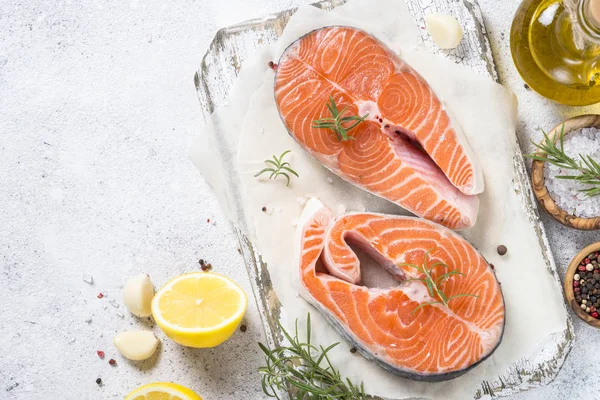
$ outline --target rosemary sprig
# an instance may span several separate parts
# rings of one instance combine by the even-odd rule
[[[589,187],[578,190],[590,197],[600,195],[600,164],[591,157],[579,154],[579,161],[567,155],[564,151],[564,125],[563,123],[559,139],[560,148],[550,138],[546,132],[542,130],[545,139],[539,144],[531,141],[538,151],[532,154],[526,154],[525,157],[538,161],[550,163],[564,169],[578,171],[580,175],[558,175],[554,177],[558,179],[575,180],[579,182],[583,185],[589,185],[593,187]]]
[[[280,325],[282,331],[289,344],[288,346],[281,346],[271,350],[261,343],[258,344],[266,356],[266,366],[258,368],[261,374],[262,387],[263,391],[267,396],[280,399],[278,393],[287,391],[294,400],[327,400],[331,399],[354,400],[367,400],[362,384],[356,385],[348,379],[342,378],[340,374],[333,366],[327,354],[340,343],[335,343],[325,348],[311,344],[311,327],[310,314],[308,314],[306,326],[306,343],[300,340],[298,334],[298,321],[296,320],[294,337]]]
[[[348,136],[348,131],[354,128],[366,119],[369,114],[364,115],[363,117],[357,116],[349,116],[343,117],[344,113],[347,111],[348,107],[344,107],[341,112],[338,109],[333,96],[330,95],[330,102],[326,105],[333,118],[323,118],[313,121],[313,128],[320,128],[333,130],[338,140],[341,141],[354,140],[353,136]],[[348,126],[347,123],[352,121],[356,121]]]
[[[431,249],[426,252],[423,260],[423,264],[419,265],[407,263],[401,264],[398,266],[409,266],[416,269],[426,277],[422,278],[414,278],[406,280],[405,282],[416,281],[423,282],[427,287],[430,296],[435,299],[440,299],[435,301],[427,302],[422,303],[412,311],[412,315],[420,309],[426,306],[437,304],[441,304],[447,307],[450,301],[456,298],[469,296],[470,297],[480,298],[477,295],[465,293],[466,294],[457,294],[449,297],[440,289],[440,285],[446,280],[455,275],[460,275],[464,276],[464,274],[457,269],[445,273],[433,279],[432,275],[436,268],[443,267],[446,272],[449,268],[445,263],[439,262],[429,266],[429,255],[435,249]]]
[[[268,159],[264,161],[267,167],[263,169],[254,175],[254,177],[258,177],[264,173],[271,172],[269,179],[277,179],[278,176],[282,176],[286,178],[287,181],[286,186],[289,186],[290,182],[290,177],[287,172],[299,177],[298,173],[292,169],[289,162],[283,162],[283,158],[292,150],[286,150],[278,158],[273,154],[272,159]]]

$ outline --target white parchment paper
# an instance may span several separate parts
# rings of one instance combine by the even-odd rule
[[[465,375],[452,381],[437,383],[414,382],[392,375],[348,350],[350,345],[341,345],[332,355],[332,361],[344,375],[357,382],[363,381],[368,393],[392,399],[419,397],[438,399],[471,399],[483,380],[494,380],[512,364],[534,353],[551,340],[552,334],[566,329],[566,318],[560,290],[547,271],[535,232],[528,221],[513,185],[513,155],[515,150],[516,100],[512,94],[499,85],[467,68],[452,63],[439,57],[419,51],[420,40],[416,25],[401,0],[353,1],[328,13],[312,7],[300,8],[290,21],[277,45],[259,52],[245,64],[227,105],[218,110],[191,148],[191,158],[215,190],[227,214],[249,237],[258,248],[268,265],[273,285],[282,304],[290,328],[296,318],[302,324],[310,311],[316,343],[327,344],[343,340],[323,318],[299,296],[292,279],[298,267],[296,262],[295,223],[307,199],[314,195],[340,215],[348,211],[367,211],[406,214],[400,207],[371,195],[338,178],[305,153],[288,134],[278,115],[273,96],[273,72],[267,66],[268,61],[277,61],[284,48],[307,32],[326,25],[349,25],[369,31],[389,46],[425,77],[462,127],[484,170],[486,189],[482,195],[477,225],[463,233],[496,268],[506,304],[506,325],[503,342],[492,357]],[[264,167],[263,161],[288,149],[293,150],[287,159],[301,176],[293,179],[290,187],[285,187],[285,180],[272,181],[254,178],[254,174]],[[500,243],[507,246],[508,254],[500,258],[495,249]]]

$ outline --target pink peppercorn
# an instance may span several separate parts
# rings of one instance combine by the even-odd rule
[[[579,271],[586,271],[586,267],[582,265],[581,264],[578,268]]]
[[[581,289],[582,288],[577,287],[575,289],[574,287],[574,292],[577,293],[579,293]]]
[[[594,306],[590,306],[590,312],[592,312],[592,313],[596,311],[596,308]]]
[[[598,312],[594,312],[590,315],[593,317],[596,318],[600,317],[599,316]]]
[[[576,289],[579,285],[581,283],[578,281],[574,281],[573,284],[573,285]]]
[[[588,258],[585,258],[584,261],[585,264],[588,264],[592,261]]]
[[[99,350],[98,349],[97,354],[102,360],[105,356],[105,353],[103,351]]]
[[[110,365],[113,366],[116,364],[116,360],[112,359],[110,359],[109,362]]]

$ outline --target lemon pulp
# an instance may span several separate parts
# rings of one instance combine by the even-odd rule
[[[247,296],[237,284],[221,274],[198,272],[182,275],[169,282],[157,293],[152,302],[152,311],[154,318],[163,331],[173,340],[182,345],[193,347],[213,347],[227,340],[233,333],[239,324],[245,312],[247,305]]]
[[[126,396],[124,400],[202,400],[200,396],[195,393],[190,389],[184,386],[168,382],[157,382],[155,383],[147,384],[139,387]]]

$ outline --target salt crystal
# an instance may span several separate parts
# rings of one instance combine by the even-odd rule
[[[69,343],[74,343],[76,339],[75,337],[72,337],[69,339]]]
[[[85,282],[91,285],[92,283],[93,285],[93,277],[89,274],[85,273],[82,278],[84,282]]]
[[[111,300],[110,299],[110,304],[115,308],[119,308],[119,305],[115,299]]]
[[[554,178],[559,175],[574,176],[580,174],[576,171],[562,168],[546,162],[544,170],[546,181],[546,186],[551,196],[559,207],[564,210],[577,216],[586,218],[600,216],[600,196],[592,197],[587,196],[579,190],[591,187],[586,185],[581,185],[577,180],[567,180]],[[564,138],[564,152],[575,159],[576,161],[580,161],[579,154],[585,157],[589,156],[595,160],[600,160],[600,142],[598,138],[600,134],[600,130],[595,128],[586,128],[571,133]]]
[[[333,184],[333,179],[331,177],[327,177],[327,181],[329,184]]]
[[[86,324],[87,323],[91,323],[92,321],[92,319],[93,318],[89,317],[85,319]]]
[[[124,314],[121,312],[117,312],[117,316],[123,319],[124,318]]]

